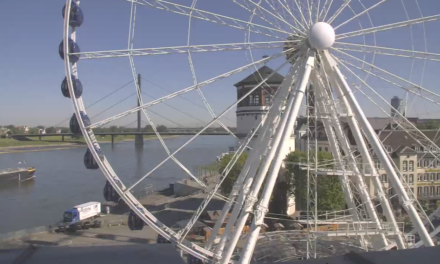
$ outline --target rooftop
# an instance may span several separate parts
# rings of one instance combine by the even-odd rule
[[[237,87],[243,85],[252,84],[256,84],[260,82],[271,74],[273,73],[273,71],[270,67],[266,66],[262,66],[262,67],[241,81],[233,85]],[[284,79],[284,76],[276,72],[265,82],[268,84],[277,84],[277,85],[281,84]]]

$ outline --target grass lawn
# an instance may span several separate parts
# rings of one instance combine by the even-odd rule
[[[86,143],[82,137],[79,139],[73,139],[69,137],[65,136],[64,139],[64,143],[62,140],[62,136],[48,136],[46,137],[41,137],[40,141],[38,137],[31,137],[24,139],[26,140],[6,139],[0,138],[0,147],[31,146],[38,146],[51,145],[73,143],[82,144]],[[135,136],[128,135],[126,136],[115,136],[114,139],[115,142],[127,140],[127,141],[134,140]],[[98,142],[111,142],[111,136],[97,136]],[[155,139],[157,136],[149,135],[144,135],[144,139]],[[166,138],[167,136],[162,137]]]

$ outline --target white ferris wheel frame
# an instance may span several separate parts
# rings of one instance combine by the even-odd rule
[[[415,226],[413,233],[417,232],[425,246],[433,246],[431,237],[425,228],[426,220],[422,221],[412,198],[407,193],[398,171],[366,118],[343,74],[340,69],[341,65],[349,71],[351,67],[364,70],[349,62],[335,57],[327,50],[321,51],[310,49],[298,54],[279,90],[269,111],[242,143],[219,183],[208,195],[191,221],[183,230],[176,232],[162,223],[139,203],[130,191],[170,158],[202,186],[207,187],[173,156],[215,122],[234,135],[219,119],[253,91],[260,87],[275,73],[289,62],[283,64],[249,92],[219,115],[215,114],[200,89],[203,86],[284,55],[292,49],[255,61],[247,65],[202,82],[197,81],[190,53],[237,50],[249,50],[263,48],[282,48],[288,41],[295,44],[295,40],[285,40],[205,45],[190,45],[188,36],[188,46],[133,49],[136,4],[145,5],[183,15],[193,18],[212,22],[258,34],[279,38],[271,34],[275,32],[288,34],[302,39],[309,26],[313,23],[311,10],[307,20],[296,0],[295,1],[301,16],[295,17],[285,2],[278,0],[295,21],[294,26],[273,11],[268,10],[251,0],[231,0],[246,9],[250,5],[259,12],[273,17],[293,29],[294,33],[288,32],[261,17],[276,28],[254,24],[252,19],[245,21],[194,8],[197,1],[190,7],[159,0],[126,0],[132,4],[131,12],[128,47],[124,50],[69,53],[69,38],[76,42],[76,29],[69,26],[70,9],[73,2],[79,5],[78,0],[66,0],[64,28],[64,57],[67,82],[70,94],[74,94],[72,76],[78,78],[77,63],[70,63],[69,55],[79,55],[83,59],[93,59],[119,57],[129,57],[134,81],[137,77],[133,57],[179,53],[188,53],[194,85],[145,104],[135,81],[139,106],[86,127],[83,122],[80,112],[86,113],[82,98],[71,97],[76,118],[89,149],[104,175],[119,195],[138,216],[160,235],[174,243],[182,250],[202,260],[214,260],[224,264],[229,263],[241,233],[231,231],[243,228],[250,213],[254,212],[255,216],[238,263],[249,263],[254,250],[283,158],[280,154],[283,146],[289,139],[309,81],[313,84],[316,98],[320,99],[316,106],[317,111],[330,117],[323,122],[338,169],[344,171],[348,169],[356,175],[354,183],[358,190],[362,201],[375,228],[396,235],[396,242],[389,243],[382,231],[371,235],[375,249],[386,248],[395,243],[400,250],[406,247],[388,200],[385,195],[369,150],[363,136],[366,136],[374,152],[383,164],[392,184]],[[92,129],[142,110],[167,153],[169,157],[131,186],[125,186],[105,158],[101,160],[95,148],[99,149],[99,145],[93,133]],[[193,90],[197,90],[213,120],[178,150],[170,153],[147,112],[147,108]],[[188,232],[212,197],[219,196],[216,192],[229,171],[259,129],[262,133],[258,138],[256,146],[246,162],[228,198],[223,197],[226,201],[224,208],[205,247],[200,246],[185,239]],[[361,60],[345,52],[350,51],[379,54],[425,60],[440,61],[440,54],[349,43],[338,41],[343,39],[431,21],[440,20],[440,14],[382,26],[368,28],[337,35],[335,45],[341,47],[329,49],[368,64],[365,60]],[[372,176],[374,186],[390,227],[382,226],[352,154],[347,155],[348,167],[344,167],[336,142],[339,141],[345,153],[352,153],[335,112],[333,95],[340,98],[340,104],[345,107],[345,115],[362,157]],[[370,66],[387,75],[410,84],[417,89],[403,88],[408,92],[437,104],[439,95],[412,82],[391,74],[371,63]],[[354,221],[362,224],[349,186],[347,173],[340,177],[346,201],[350,205]],[[325,0],[319,13],[320,0],[316,14],[316,21],[326,18],[333,0]],[[231,215],[217,247],[213,248],[214,239],[231,208]],[[339,25],[335,29],[368,12],[387,0],[381,1],[357,14],[350,19]],[[439,149],[429,138],[417,136],[417,140],[421,145]],[[403,116],[399,116],[403,120],[397,123],[401,129],[416,128]],[[327,22],[332,22],[346,8],[351,8],[347,0]],[[359,224],[358,228],[368,235],[368,226]],[[264,189],[260,200],[256,197],[265,180]],[[351,71],[364,85],[373,90],[364,80]],[[289,92],[290,96],[283,111],[283,100]],[[323,67],[316,67],[316,57],[321,59]],[[330,83],[335,92],[328,90],[326,83]],[[372,71],[366,71],[370,75],[378,75]],[[257,170],[258,165],[262,160],[261,169]],[[264,151],[270,145],[270,151]],[[385,78],[390,83],[397,84]]]

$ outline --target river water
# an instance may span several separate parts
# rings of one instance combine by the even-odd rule
[[[7,168],[18,167],[17,163],[24,160],[28,166],[36,167],[36,178],[32,181],[12,185],[0,186],[0,233],[51,224],[61,219],[63,212],[75,205],[90,201],[104,201],[103,190],[105,179],[100,170],[88,170],[84,167],[83,158],[86,148],[81,147],[77,148],[38,152],[29,152],[6,154],[0,155],[0,168]],[[101,144],[101,148],[116,172],[126,185],[135,182],[168,156],[158,140],[145,140],[143,148],[136,148],[133,142],[123,142],[112,144]],[[229,136],[200,136],[176,154],[177,159],[195,174],[197,166],[206,165],[214,161],[218,155],[229,150],[229,146],[235,145],[235,140]],[[144,189],[147,184],[152,184],[155,189],[163,188],[176,181],[184,178],[188,175],[171,160],[170,160],[137,186],[138,191]],[[191,137],[183,136],[164,140],[172,153],[182,145]]]

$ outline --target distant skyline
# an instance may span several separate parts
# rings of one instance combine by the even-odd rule
[[[56,125],[68,127],[68,120],[60,124],[73,114],[72,103],[61,95],[60,86],[65,74],[64,65],[58,54],[58,46],[62,40],[63,28],[62,9],[65,1],[48,0],[42,1],[23,0],[19,1],[4,1],[0,6],[2,40],[0,44],[0,125],[52,126]],[[78,44],[83,51],[126,49],[127,43],[130,9],[130,3],[122,0],[82,0],[81,4],[85,17],[85,22],[78,30]],[[156,98],[192,85],[193,83],[187,53],[157,56],[135,57],[136,71],[142,74],[142,88],[144,92]],[[188,17],[144,6],[138,6],[135,39],[135,48],[187,45]],[[80,61],[78,65],[79,76],[84,88],[83,97],[86,105],[90,105],[109,93],[133,80],[128,58],[106,59]],[[185,114],[165,105],[154,106],[150,109],[162,116],[150,113],[155,123],[173,127],[180,125],[191,127],[202,126],[212,118],[207,111],[199,107],[204,105],[196,91],[183,96],[188,99],[175,98],[166,102],[174,107],[183,110]],[[440,93],[438,85],[438,62],[430,61],[426,63],[422,82],[423,61],[416,61],[413,65],[410,59],[377,55],[374,64],[400,76],[422,85],[436,93]],[[202,81],[252,62],[249,52],[239,51],[228,52],[194,53],[192,57],[198,82]],[[245,38],[245,31],[214,24],[210,22],[193,19],[191,23],[191,44],[243,43]],[[253,72],[255,67],[207,86],[201,89],[217,115],[237,99],[234,84]],[[395,48],[410,49],[412,44],[416,50],[424,51],[423,32],[422,24],[412,27],[414,40],[411,44],[410,28],[403,28],[395,31],[376,34],[378,45]],[[400,0],[389,0],[377,10],[373,10],[370,15],[375,26],[397,22],[407,18]],[[196,8],[248,21],[250,14],[232,1],[199,1]],[[440,118],[440,112],[435,104],[427,103],[423,100],[409,98],[410,108],[407,115],[429,118]],[[88,109],[88,115],[93,117],[136,91],[131,84]],[[428,52],[440,53],[439,20],[425,24]],[[370,75],[367,80],[388,102],[395,95],[404,98],[405,93]],[[112,109],[96,117],[95,122],[134,107],[137,99],[133,95]],[[440,13],[440,1],[418,0],[424,17]],[[368,16],[364,16],[343,26],[336,33],[343,33],[359,29],[359,23],[369,28]],[[384,116],[381,112],[365,98],[356,93],[368,116]],[[279,48],[253,51],[254,59],[260,59],[264,54],[271,55],[280,52]],[[405,1],[409,18],[420,17],[413,1]],[[229,126],[235,126],[235,111],[231,110],[222,121]],[[354,14],[347,8],[335,22],[335,26],[342,23]],[[108,125],[125,125],[135,121],[135,114]],[[267,63],[273,70],[281,63],[282,59]],[[251,35],[251,41],[268,41],[265,37]],[[169,0],[189,6],[192,0]],[[352,1],[352,10],[360,12],[358,1]],[[335,0],[332,12],[342,0]],[[348,75],[351,85],[359,84]],[[373,43],[373,38],[367,37],[367,45]],[[367,55],[366,60],[372,63],[372,57]],[[153,99],[145,95],[143,100],[148,101]],[[353,38],[352,42],[359,42],[360,38]],[[371,1],[363,1],[369,7]],[[287,66],[280,73],[285,74]],[[254,23],[266,23],[260,20]],[[411,66],[413,71],[410,77]]]

